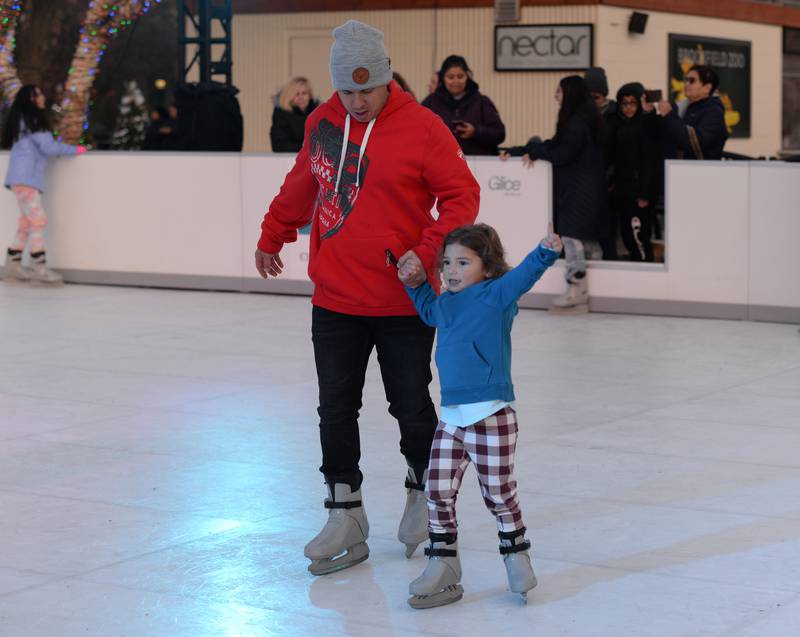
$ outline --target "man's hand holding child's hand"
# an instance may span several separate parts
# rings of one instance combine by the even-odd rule
[[[398,276],[402,283],[408,287],[415,288],[424,283],[427,277],[424,266],[419,258],[414,252],[409,250],[398,261]]]

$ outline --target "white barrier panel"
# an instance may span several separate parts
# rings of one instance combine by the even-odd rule
[[[751,264],[748,284],[749,301],[752,305],[800,307],[800,248],[797,243],[800,238],[800,164],[768,163],[752,163],[750,174],[749,252]]]
[[[286,175],[294,164],[294,156],[281,155],[265,156],[245,156],[241,158],[242,216],[244,232],[242,238],[242,274],[243,278],[260,279],[254,267],[254,254],[260,233],[261,224],[270,202],[278,193]],[[309,235],[301,232],[296,242],[285,245],[280,255],[285,267],[281,278],[286,281],[309,281],[307,274],[309,243]]]
[[[51,263],[73,281],[213,289],[309,292],[310,284],[307,277],[308,235],[302,233],[296,243],[285,246],[282,255],[287,270],[278,280],[260,281],[253,267],[253,255],[263,214],[295,160],[285,155],[94,152],[79,158],[54,159],[44,201],[51,220],[47,244]],[[771,162],[667,162],[666,264],[635,264],[616,262],[593,264],[589,272],[592,309],[659,314],[800,321],[800,253],[794,244],[800,233],[800,165]],[[497,158],[469,158],[469,164],[482,188],[479,219],[497,228],[508,251],[509,262],[516,264],[545,234],[551,206],[551,166],[537,161],[532,169],[523,168],[519,159],[501,163]],[[541,306],[564,288],[562,264],[549,270],[523,304]],[[0,195],[0,233],[10,242],[18,214],[12,193]],[[9,154],[0,152],[0,170],[4,175]]]

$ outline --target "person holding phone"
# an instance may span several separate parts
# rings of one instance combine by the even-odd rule
[[[695,65],[687,72],[684,82],[685,101],[675,105],[663,99],[654,104],[643,96],[642,105],[645,112],[655,112],[663,119],[661,124],[662,134],[666,143],[666,158],[681,159],[721,159],[728,132],[725,120],[725,109],[720,99],[714,94],[719,86],[719,79],[715,71],[707,66]]]
[[[480,93],[478,84],[472,79],[472,72],[463,56],[451,55],[444,60],[438,75],[438,86],[421,104],[439,115],[455,136],[465,155],[498,155],[498,146],[506,137],[505,127],[494,104],[488,97]]]

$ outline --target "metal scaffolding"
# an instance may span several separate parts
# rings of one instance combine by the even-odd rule
[[[178,59],[179,81],[190,82],[190,74],[197,63],[199,74],[194,80],[204,83],[212,81],[220,81],[226,85],[232,85],[232,61],[231,44],[232,22],[232,0],[178,0]]]

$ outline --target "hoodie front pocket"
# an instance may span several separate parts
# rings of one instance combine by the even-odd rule
[[[480,352],[474,342],[461,342],[437,346],[435,358],[441,379],[442,386],[452,388],[485,384],[489,382],[492,370],[491,366]]]
[[[322,241],[317,255],[309,270],[309,274],[315,283],[323,287],[327,296],[348,304],[376,308],[410,304],[410,299],[398,278],[396,267],[387,261],[385,250],[389,248],[398,259],[406,250],[396,235],[388,235],[365,238],[356,238],[344,233]]]

